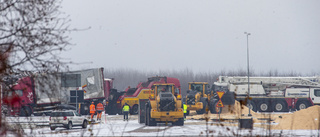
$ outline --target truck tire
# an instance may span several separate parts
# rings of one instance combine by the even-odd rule
[[[203,108],[200,110],[195,111],[198,113],[196,114],[202,114],[206,113],[206,108],[208,105],[208,103],[206,99],[204,98],[202,98],[200,99],[203,104]]]
[[[151,118],[150,111],[149,112],[148,125],[149,126],[156,126],[157,124],[155,120],[156,119]]]
[[[51,131],[52,130],[55,130],[57,128],[55,127],[50,126]]]
[[[148,104],[146,104],[146,123],[145,121],[147,127],[148,126],[155,126],[156,124],[157,123],[153,122],[153,119],[151,117],[151,113],[150,115],[151,110],[151,106]]]
[[[87,128],[88,122],[85,120],[82,125],[82,128]]]
[[[138,105],[136,104],[134,105],[133,105],[131,110],[131,114],[134,115],[138,114]]]
[[[22,107],[20,110],[20,114],[18,115],[23,116],[30,116],[32,112],[30,107],[26,106],[27,107]]]
[[[151,113],[150,115],[151,110],[151,107],[149,103],[147,104],[146,105],[146,125],[149,126],[156,126],[157,125],[157,121],[156,123],[155,119],[151,118]]]
[[[184,124],[184,118],[179,118],[178,121],[171,123],[175,126],[183,126]]]
[[[272,109],[273,107],[273,111],[278,112],[282,112],[286,111],[286,107],[287,107],[286,103],[283,101],[276,101],[273,105]]]
[[[218,100],[214,101],[213,101],[210,106],[210,113],[215,114],[220,114],[222,112],[222,108],[220,107],[216,107],[216,106],[218,102]]]
[[[258,111],[261,112],[268,112],[270,110],[270,106],[268,102],[264,101],[261,101],[258,105]]]
[[[68,122],[67,126],[66,124],[66,129],[72,129],[72,122]]]
[[[249,101],[247,104],[247,107],[253,111],[257,112],[255,111],[257,111],[257,107],[255,103],[253,101]]]
[[[148,126],[149,124],[149,113],[150,113],[148,108],[148,104],[146,104],[145,109],[145,125]]]
[[[297,104],[296,109],[298,110],[305,109],[309,107],[309,103],[306,101],[299,101]]]

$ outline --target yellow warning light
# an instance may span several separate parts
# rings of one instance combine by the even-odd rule
[[[154,100],[152,99],[154,99],[154,95],[152,94],[150,95],[150,99]]]
[[[177,99],[180,100],[181,100],[181,95],[179,95],[181,94],[177,95]]]

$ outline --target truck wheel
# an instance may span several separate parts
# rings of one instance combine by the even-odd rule
[[[302,101],[298,103],[297,104],[296,109],[298,110],[305,109],[309,107],[309,105],[307,101]]]
[[[66,129],[72,129],[72,122],[69,122],[66,127]]]
[[[156,126],[157,124],[155,120],[155,119],[151,118],[150,110],[148,111],[149,116],[148,116],[148,126]],[[150,109],[150,108],[149,108]]]
[[[148,126],[148,121],[149,123],[148,118],[148,112],[146,110],[145,121],[145,125]]]
[[[286,106],[284,102],[282,101],[276,101],[273,106],[273,110],[276,112],[284,112],[286,110]]]
[[[154,119],[150,118],[149,121],[149,126],[156,126],[157,124],[156,120],[155,122]]]
[[[87,128],[88,122],[85,120],[82,125],[82,128]]]
[[[269,103],[268,103],[264,101],[263,101],[261,102],[260,102],[258,106],[259,108],[258,107],[259,112],[265,112],[269,111],[270,107],[269,108]]]
[[[30,116],[32,112],[31,111],[30,107],[22,107],[20,110],[20,116]]]
[[[257,109],[256,105],[253,101],[249,101],[247,104],[247,107],[253,111],[255,111],[256,113]]]
[[[131,114],[134,115],[138,114],[138,105],[136,104],[134,105],[133,105],[132,109]]]
[[[211,103],[210,104],[209,109],[211,114],[218,114],[222,112],[222,108],[218,107],[216,107],[216,106],[218,102],[218,100],[213,100],[209,102]]]
[[[57,128],[55,127],[50,126],[51,131],[52,130],[55,130]]]
[[[204,114],[206,112],[206,108],[208,103],[206,101],[201,103],[203,103],[203,109],[199,110],[196,111],[198,115],[199,114]]]
[[[148,126],[149,125],[149,121],[150,113],[149,115],[150,111],[148,107],[148,104],[146,104],[145,107],[145,125]]]
[[[184,118],[179,118],[178,121],[172,123],[173,125],[178,126],[183,126],[184,124]]]
[[[151,114],[150,113],[151,110],[150,105],[149,107],[147,103],[146,110],[146,125],[149,126],[156,126],[157,123],[156,123],[155,119],[151,118]]]

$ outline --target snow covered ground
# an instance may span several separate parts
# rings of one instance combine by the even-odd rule
[[[318,136],[320,131],[316,130],[270,130],[262,128],[254,128],[253,130],[245,129],[239,129],[238,126],[226,126],[230,123],[224,122],[220,122],[222,123],[212,121],[206,122],[203,120],[193,120],[189,119],[186,121],[184,126],[174,126],[162,124],[158,124],[158,126],[153,127],[149,127],[142,124],[138,123],[138,119],[137,115],[133,116],[134,115],[129,116],[129,121],[123,121],[123,115],[102,115],[102,122],[89,125],[85,130],[80,127],[75,127],[69,130],[62,128],[58,128],[52,132],[47,125],[46,127],[49,117],[7,117],[6,120],[11,126],[16,124],[21,125],[23,129],[23,133],[27,136],[44,136],[48,137],[53,136],[204,136],[208,135],[221,136],[234,136],[238,135],[245,136],[281,136]],[[15,135],[13,134],[9,134],[8,136]],[[237,125],[237,123],[233,123],[233,125]],[[38,126],[43,125],[45,126]]]

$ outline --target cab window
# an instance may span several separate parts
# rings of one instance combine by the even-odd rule
[[[74,111],[75,115],[77,116],[81,116],[78,112]]]
[[[191,90],[196,90],[198,92],[202,92],[203,90],[203,85],[201,84],[192,84],[191,86]]]
[[[314,95],[318,97],[320,97],[320,89],[315,89],[314,91]]]
[[[170,85],[161,85],[157,87],[157,93],[159,94],[161,92],[168,92],[172,93],[172,86]]]
[[[23,91],[21,90],[15,90],[15,92],[18,96],[22,96],[23,95]]]

